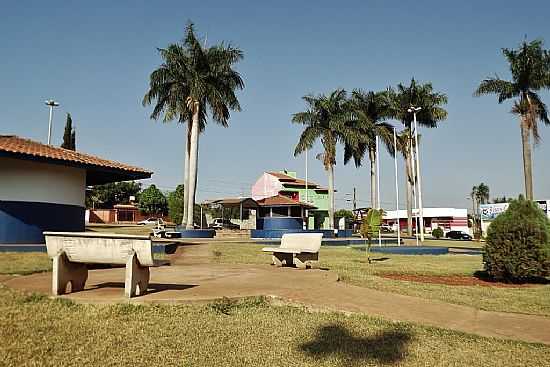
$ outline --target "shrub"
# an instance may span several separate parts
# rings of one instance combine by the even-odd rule
[[[438,239],[442,237],[443,237],[444,234],[442,229],[438,227],[439,228],[435,228],[432,232],[432,236]]]
[[[512,201],[506,211],[498,216],[490,225],[487,232],[485,251],[483,260],[487,274],[494,279],[515,282],[527,281],[534,278],[544,277],[550,275],[550,223],[544,213],[535,202],[526,200],[521,195],[518,200]]]

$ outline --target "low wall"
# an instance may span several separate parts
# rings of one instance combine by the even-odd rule
[[[251,238],[280,238],[286,233],[322,233],[324,238],[343,238],[352,236],[352,230],[339,230],[336,235],[333,230],[314,230],[292,229],[275,229],[273,230],[251,230]]]

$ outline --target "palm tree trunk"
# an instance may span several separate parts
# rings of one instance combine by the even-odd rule
[[[412,227],[413,223],[412,216],[412,209],[413,193],[412,186],[410,181],[411,171],[410,161],[410,157],[406,157],[405,161],[406,171],[405,179],[406,183],[406,198],[407,220],[407,234],[412,237]]]
[[[371,207],[374,208],[378,208],[378,204],[376,198],[376,174],[375,167],[376,153],[373,149],[369,149],[370,171],[370,175],[371,185],[370,183]]]
[[[198,146],[199,124],[199,112],[198,107],[194,111],[192,120],[190,145],[189,166],[189,175],[188,180],[189,184],[187,210],[187,218],[186,229],[194,229],[194,210],[197,178],[198,158]]]
[[[329,192],[329,229],[334,229],[334,168],[332,164],[331,164],[328,169]]]
[[[184,191],[183,206],[182,227],[186,227],[187,221],[188,200],[189,176],[189,162],[190,150],[191,128],[191,124],[189,123],[187,124],[186,143],[185,149],[184,172]]]
[[[526,200],[533,200],[533,186],[532,167],[531,146],[530,141],[529,130],[526,119],[522,118],[520,123],[522,142],[523,158],[524,172],[525,188]]]

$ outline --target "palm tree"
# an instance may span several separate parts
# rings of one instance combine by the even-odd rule
[[[334,226],[334,166],[336,163],[336,147],[338,143],[356,145],[353,134],[349,124],[351,118],[346,93],[343,89],[338,89],[327,96],[325,95],[314,96],[310,95],[304,96],[303,99],[307,104],[307,110],[293,115],[292,122],[306,126],[305,127],[294,150],[295,157],[306,150],[311,149],[316,141],[320,139],[324,152],[318,156],[322,159],[324,167],[328,174],[329,188],[329,225],[332,230]]]
[[[477,209],[480,204],[485,204],[489,202],[490,192],[489,187],[483,183],[478,184],[480,185],[474,186],[473,185],[470,195],[472,201],[473,209],[472,219],[473,218],[474,235],[477,233],[481,233],[481,221],[477,222],[477,216],[478,214]]]
[[[413,120],[413,114],[407,111],[412,106],[422,108],[417,114],[417,123],[421,126],[432,128],[437,127],[437,123],[447,118],[447,112],[442,106],[447,103],[447,97],[444,93],[433,92],[432,83],[418,84],[413,77],[409,86],[398,84],[396,92],[391,88],[387,89],[392,101],[392,117],[397,120],[402,122],[408,135],[408,136],[403,142],[403,152],[407,173],[407,200],[408,234],[412,236],[412,186],[416,183],[416,179],[412,173],[413,158],[416,154],[414,145],[412,124]]]
[[[542,101],[537,92],[546,89],[550,89],[550,51],[542,49],[543,40],[535,40],[531,42],[524,41],[517,50],[504,48],[502,51],[510,66],[513,81],[502,80],[497,76],[487,78],[481,82],[474,95],[479,96],[487,94],[497,94],[499,103],[512,98],[516,98],[511,112],[519,116],[522,142],[525,190],[527,200],[533,200],[533,184],[530,134],[533,138],[536,145],[540,140],[537,123],[541,121],[548,125],[550,121],[546,105]]]
[[[476,191],[476,199],[479,204],[485,204],[489,202],[490,195],[490,191],[489,187],[485,184],[481,183],[477,186]]]
[[[344,163],[347,164],[352,157],[357,168],[361,166],[363,158],[367,152],[370,163],[370,173],[371,207],[378,208],[381,204],[377,202],[376,193],[376,187],[377,183],[375,166],[376,160],[376,138],[378,137],[385,145],[389,153],[393,156],[395,150],[393,146],[393,129],[392,125],[384,121],[390,114],[391,101],[387,92],[365,92],[361,90],[353,90],[350,102],[350,107],[353,114],[353,120],[351,126],[360,142],[355,147],[346,143],[344,150]]]
[[[163,122],[174,120],[183,123],[187,122],[188,128],[186,138],[187,142],[185,176],[184,189],[186,193],[184,200],[184,205],[187,209],[182,224],[188,229],[193,229],[193,212],[195,201],[197,174],[199,133],[204,129],[209,111],[214,121],[226,128],[230,117],[230,111],[240,111],[240,105],[235,93],[237,89],[244,89],[244,84],[238,72],[233,69],[234,64],[243,59],[243,51],[230,45],[219,44],[208,48],[201,45],[194,32],[194,27],[191,22],[186,29],[186,35],[182,43],[172,44],[164,49],[158,49],[163,63],[151,73],[150,78],[149,89],[143,99],[143,105],[156,104],[150,117],[157,120],[164,113]]]

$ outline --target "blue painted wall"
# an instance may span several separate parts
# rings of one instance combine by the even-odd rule
[[[7,244],[29,244],[44,243],[43,231],[85,231],[85,208],[80,206],[72,205],[34,202],[0,201],[0,243]]]
[[[303,230],[303,218],[283,217],[259,217],[256,221],[256,229],[265,230],[271,230],[292,229]]]

